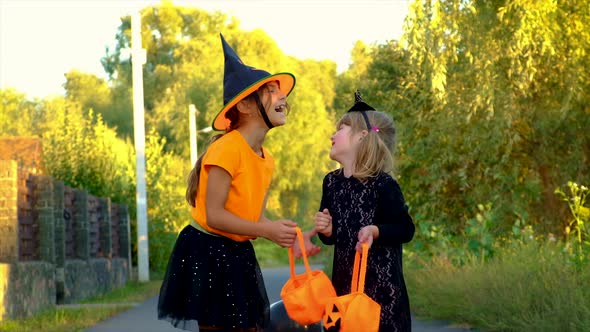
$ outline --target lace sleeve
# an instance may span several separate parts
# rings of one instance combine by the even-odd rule
[[[328,180],[327,181],[329,174],[324,177],[322,188],[322,196],[319,211],[323,211],[324,208],[328,208],[328,210],[331,210],[332,205],[330,201],[330,197],[328,193],[330,189],[329,189],[327,184]],[[318,232],[318,236],[322,243],[328,245],[333,245],[334,243],[335,226],[333,223],[332,228],[332,236],[328,237]]]
[[[415,226],[411,217],[408,211],[408,206],[406,205],[402,191],[397,181],[388,176],[379,187],[378,192],[378,201],[375,218],[375,224],[379,229],[379,237],[375,242],[376,244],[388,246],[396,245],[408,242],[412,240],[415,230]]]

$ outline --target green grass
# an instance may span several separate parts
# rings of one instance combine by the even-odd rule
[[[160,287],[162,280],[155,280],[145,283],[133,281],[128,282],[126,286],[114,290],[108,293],[83,300],[81,303],[125,303],[142,302],[148,298],[155,295],[159,292]]]
[[[493,258],[484,263],[476,259],[460,267],[454,266],[446,259],[440,258],[418,263],[416,259],[410,258],[406,262],[404,274],[407,280],[412,310],[420,318],[442,319],[458,323],[466,323],[484,331],[590,331],[590,272],[588,266],[581,268],[563,251],[563,247],[557,244],[532,241],[528,243],[514,245],[498,250]]]
[[[26,319],[3,321],[0,324],[0,331],[13,332],[31,332],[35,331],[54,332],[66,332],[81,331],[101,321],[109,318],[131,307],[119,306],[117,307],[93,308],[68,308],[54,309],[41,312],[32,317]]]
[[[70,308],[59,308],[42,311],[35,315],[25,319],[7,320],[0,322],[0,331],[5,332],[31,332],[36,331],[53,332],[66,332],[81,331],[111,317],[131,308],[131,306],[125,305],[102,306],[82,307]],[[123,287],[116,289],[109,293],[82,301],[83,304],[109,304],[142,302],[158,293],[161,282],[161,280],[154,280],[146,283],[142,283],[135,281],[131,281]]]

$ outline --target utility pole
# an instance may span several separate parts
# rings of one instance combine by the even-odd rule
[[[141,282],[149,281],[149,263],[148,240],[147,213],[146,181],[145,139],[143,80],[142,68],[146,61],[146,51],[142,48],[141,33],[141,16],[138,8],[132,12],[131,18],[132,28],[132,69],[133,91],[134,136],[136,155],[136,191],[137,213],[138,278]]]

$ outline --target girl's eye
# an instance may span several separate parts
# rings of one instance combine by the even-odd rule
[[[275,93],[279,90],[277,85],[273,85],[275,84],[271,85],[267,85],[268,91],[271,93]]]

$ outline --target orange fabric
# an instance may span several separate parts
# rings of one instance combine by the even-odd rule
[[[331,298],[336,297],[336,293],[330,280],[324,272],[320,270],[311,270],[305,250],[302,250],[303,258],[306,270],[303,274],[295,275],[295,266],[293,254],[293,249],[289,247],[289,254],[291,278],[286,282],[281,291],[281,297],[288,315],[292,319],[302,325],[307,325],[319,322],[322,319],[326,305]],[[305,249],[303,236],[299,227],[295,227],[300,247]]]
[[[353,271],[351,290],[350,294],[345,295],[333,298],[326,304],[325,313],[323,319],[323,325],[326,332],[355,332],[359,331],[368,332],[379,332],[381,306],[364,293],[364,287],[368,254],[368,244],[362,244],[362,260],[359,252],[356,253]],[[360,262],[360,273],[359,270],[359,260]]]
[[[269,188],[274,168],[274,160],[271,154],[263,148],[264,158],[256,154],[242,136],[238,130],[233,130],[212,143],[203,157],[195,208],[191,208],[191,214],[194,220],[206,230],[212,233],[222,235],[237,241],[247,241],[255,237],[228,233],[208,226],[206,214],[207,184],[210,167],[214,165],[222,168],[230,174],[232,179],[225,206],[226,210],[246,220],[253,222],[258,222],[262,211],[265,196]]]

